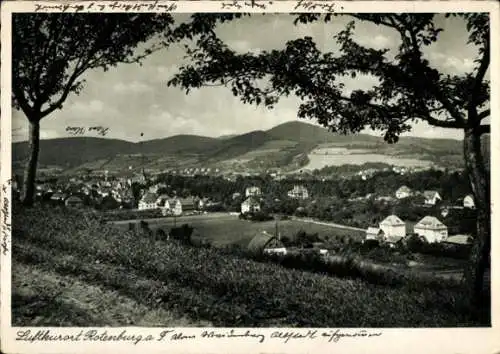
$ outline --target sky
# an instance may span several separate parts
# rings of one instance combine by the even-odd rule
[[[297,111],[300,101],[294,97],[283,98],[272,110],[241,103],[226,87],[208,87],[191,91],[187,96],[180,88],[167,87],[167,82],[183,62],[184,50],[180,44],[149,56],[141,66],[134,64],[122,64],[105,72],[98,70],[89,71],[83,76],[87,83],[80,95],[71,94],[62,108],[41,120],[41,139],[50,139],[70,136],[65,127],[83,127],[102,126],[109,129],[105,137],[139,142],[142,131],[145,140],[162,138],[180,134],[193,134],[213,137],[232,134],[240,134],[256,130],[266,130],[285,122],[297,120]],[[236,51],[243,52],[283,48],[287,41],[311,35],[321,50],[330,51],[337,49],[332,36],[344,28],[351,19],[344,16],[334,18],[333,22],[293,25],[293,18],[286,14],[268,14],[249,17],[218,26],[217,34]],[[438,40],[425,54],[435,68],[451,74],[470,72],[474,66],[473,59],[476,55],[476,49],[466,45],[467,35],[463,20],[436,15],[436,24],[443,29]],[[380,26],[357,22],[355,36],[357,43],[375,48],[398,48],[400,35],[390,29]],[[406,135],[433,138],[462,139],[463,135],[459,130],[438,128],[420,122]],[[13,141],[27,140],[28,126],[23,112],[12,110]],[[369,88],[376,82],[369,75],[346,80],[346,90]],[[365,133],[380,135],[380,133],[364,130]],[[87,137],[99,134],[86,132]],[[187,15],[180,15],[179,22]]]

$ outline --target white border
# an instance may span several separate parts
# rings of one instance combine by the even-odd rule
[[[141,351],[200,353],[210,352],[245,353],[261,352],[298,353],[315,351],[319,352],[336,350],[353,353],[375,352],[380,353],[396,352],[417,353],[435,351],[439,353],[500,353],[500,336],[498,315],[500,294],[496,256],[492,257],[492,328],[382,329],[383,335],[379,337],[340,340],[336,343],[329,343],[325,340],[291,340],[286,344],[278,340],[268,338],[273,329],[249,329],[254,332],[266,334],[267,340],[260,345],[255,339],[243,340],[226,339],[181,341],[143,342],[138,344],[99,342],[58,343],[40,342],[18,342],[14,340],[17,331],[29,329],[11,327],[10,297],[11,275],[10,253],[1,256],[1,351],[7,353],[67,353],[91,353],[111,349],[125,353]],[[491,76],[491,117],[499,117],[499,83],[499,4],[495,1],[351,1],[335,3],[336,12],[490,12],[492,57],[490,66]],[[1,3],[1,109],[1,181],[2,187],[11,176],[11,74],[10,68],[11,52],[11,12],[32,12],[37,4],[70,6],[67,11],[79,4],[86,5],[91,2],[59,1],[44,2],[10,1]],[[251,2],[238,1],[242,8],[222,9],[221,4],[235,2],[231,1],[121,1],[122,4],[175,4],[175,12],[262,12],[247,5]],[[274,1],[269,6],[269,1],[257,0],[267,6],[266,12],[308,12],[302,8],[297,10],[298,1]],[[129,334],[157,335],[165,328],[118,327],[98,330],[118,335],[124,328]],[[492,161],[500,161],[499,119],[493,118],[491,122]],[[81,330],[86,331],[93,328],[31,328],[32,332],[49,329],[53,334],[78,334]],[[492,214],[499,215],[500,205],[494,205],[500,189],[496,183],[492,183]],[[113,3],[96,1],[95,6],[87,12],[121,12],[106,7],[101,10],[98,5]],[[181,332],[185,335],[200,334],[203,329],[189,328],[175,328],[176,332]],[[492,255],[498,254],[500,243],[497,237],[492,236]],[[493,217],[492,235],[500,234],[499,221]],[[491,163],[493,182],[498,169],[495,163]],[[335,2],[307,1],[317,5]],[[360,329],[341,329],[352,334]],[[157,6],[155,10],[146,12],[163,12],[162,8]],[[325,12],[324,8],[317,8],[312,12]],[[225,333],[225,329],[217,328],[217,333]],[[306,333],[308,329],[299,329],[299,333]],[[11,250],[9,241],[6,246]],[[60,12],[54,8],[51,12]]]

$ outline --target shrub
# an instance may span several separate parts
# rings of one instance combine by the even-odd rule
[[[167,240],[168,236],[166,232],[165,231],[161,229],[157,229],[155,234],[156,238],[156,240],[162,240],[160,241]]]
[[[184,244],[191,245],[191,236],[194,230],[194,228],[189,226],[188,224],[184,224],[181,226],[176,228],[172,228],[170,232],[170,237],[171,235],[172,239],[177,240]]]
[[[362,246],[361,250],[363,251],[367,251],[371,250],[380,246],[380,242],[378,240],[372,239],[368,239],[370,240],[365,240],[365,241]]]

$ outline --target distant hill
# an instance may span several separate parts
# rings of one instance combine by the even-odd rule
[[[302,121],[291,121],[279,125],[267,131],[270,136],[277,140],[291,140],[304,143],[313,143],[317,144],[326,143],[339,143],[360,141],[366,143],[374,143],[382,140],[381,139],[373,136],[364,134],[352,135],[342,135],[333,133],[322,127],[308,123],[300,122]]]
[[[213,166],[222,164],[226,167],[238,162],[240,168],[257,168],[282,167],[286,169],[287,164],[307,163],[307,155],[317,148],[340,148],[353,151],[357,154],[380,154],[393,157],[401,156],[432,161],[437,164],[450,167],[463,165],[462,142],[455,140],[414,138],[404,137],[396,144],[387,144],[382,138],[366,134],[344,135],[335,134],[322,127],[299,121],[292,121],[277,126],[266,131],[259,130],[239,135],[214,138],[194,135],[180,135],[136,143],[114,139],[87,137],[78,137],[41,140],[39,166],[58,166],[67,170],[74,170],[83,165],[95,168],[112,168],[116,170],[127,169],[131,165],[137,166],[142,160],[136,156],[145,156],[144,163],[154,169],[161,169],[184,166]],[[28,142],[13,143],[13,158],[14,166],[22,166],[28,155]]]
[[[181,152],[190,152],[194,153],[202,151],[212,148],[220,141],[216,138],[193,135],[176,135],[168,138],[145,141],[142,146],[142,151],[137,152],[148,154],[176,153]],[[140,143],[135,143],[139,145],[139,149],[141,149]]]

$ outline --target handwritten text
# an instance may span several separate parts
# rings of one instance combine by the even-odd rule
[[[135,345],[146,342],[185,341],[194,340],[203,340],[212,341],[229,339],[242,340],[252,340],[258,343],[263,343],[269,341],[278,341],[284,344],[291,343],[297,341],[325,341],[329,343],[337,343],[343,339],[363,339],[382,336],[382,332],[372,332],[365,330],[358,330],[350,331],[338,329],[324,330],[312,330],[274,331],[272,332],[255,329],[241,329],[219,330],[215,329],[205,330],[192,330],[187,333],[171,329],[166,329],[156,333],[135,333],[130,330],[120,330],[114,331],[110,329],[100,329],[82,330],[72,333],[59,333],[52,329],[41,329],[35,330],[26,329],[16,332],[16,341],[36,342],[127,342]]]
[[[303,0],[299,0],[295,6],[293,10],[315,11],[335,12],[339,10],[344,10],[343,6],[338,7],[336,3],[335,2],[327,1],[317,1]]]
[[[1,243],[1,247],[3,255],[7,254],[9,249],[8,246],[8,241],[11,230],[11,224],[9,220],[10,212],[10,201],[8,195],[8,188],[11,184],[11,180],[9,180],[2,185],[2,189],[1,214],[2,215],[1,220],[2,239]]]
[[[101,136],[105,136],[107,133],[109,129],[101,126],[95,126],[93,127],[89,127],[88,129],[84,127],[66,127],[66,130],[69,134],[74,135],[84,135],[87,131],[90,133],[95,132]]]
[[[65,3],[53,4],[42,3],[44,4],[36,3],[35,6],[35,12],[49,12],[53,11],[60,12],[91,12],[100,11],[104,12],[111,11],[138,12],[146,11],[159,12],[171,12],[177,9],[176,1],[161,2],[157,1],[144,1],[132,3],[133,2],[125,2],[116,1],[112,2]]]

